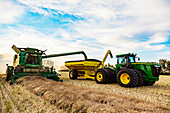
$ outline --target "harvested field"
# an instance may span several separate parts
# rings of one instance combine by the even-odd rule
[[[17,84],[21,85],[25,88],[32,92],[36,95],[42,97],[46,101],[59,108],[64,110],[68,112],[131,112],[154,112],[154,113],[158,112],[162,112],[167,113],[170,111],[170,107],[161,105],[157,105],[157,104],[150,101],[148,101],[132,97],[133,96],[125,96],[114,93],[109,93],[104,90],[105,91],[100,91],[83,87],[81,87],[73,85],[67,83],[63,83],[50,80],[45,78],[39,77],[22,77],[24,78],[20,78],[17,80]],[[130,91],[132,89],[124,88],[124,90],[128,90]],[[91,81],[94,86],[95,82]],[[80,85],[81,83],[81,79],[79,83]],[[89,81],[85,81],[83,82],[87,82]]]
[[[144,100],[150,101],[158,105],[169,106],[170,106],[170,76],[160,76],[160,80],[156,82],[153,86],[147,86],[131,88],[125,88],[118,85],[120,84],[96,84],[96,82],[92,80],[88,80],[80,78],[78,79],[80,80],[71,80],[68,78],[68,74],[67,72],[63,72],[61,73],[62,77],[61,77],[64,81],[64,83],[72,84],[72,85],[85,87],[88,88],[95,90],[98,90],[111,93],[117,94],[119,95],[133,97],[138,98]]]
[[[35,112],[43,113],[47,112],[52,113],[61,113],[65,111],[61,110],[60,110],[56,108],[56,107],[52,105],[47,101],[45,101],[41,98],[32,93],[31,92],[20,85],[16,85],[16,84],[11,86],[7,85],[10,83],[5,82],[4,79],[0,78],[0,113],[18,113],[22,112],[27,113],[37,113]]]
[[[5,78],[7,76],[4,74],[0,74],[0,78]]]

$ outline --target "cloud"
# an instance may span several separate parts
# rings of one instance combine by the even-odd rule
[[[0,3],[0,24],[8,24],[16,22],[19,17],[24,13],[24,7],[16,4],[14,2],[7,0],[1,0]]]
[[[15,23],[18,17],[23,16],[24,11],[40,14],[39,16],[44,16],[43,21],[46,19],[48,20],[46,24],[48,24],[48,21],[52,21],[53,24],[57,23],[57,19],[63,19],[60,24],[66,20],[65,15],[72,15],[76,18],[82,18],[73,20],[73,18],[67,19],[69,24],[65,23],[66,28],[58,28],[58,26],[52,28],[48,27],[47,29],[43,27],[39,27],[34,24],[29,24],[29,20],[26,25],[22,25],[22,23],[18,23],[15,27],[8,25],[6,29],[2,28],[1,29],[2,34],[0,34],[0,38],[2,39],[0,43],[3,48],[0,48],[0,54],[15,54],[11,48],[12,45],[14,44],[19,47],[33,47],[38,48],[43,50],[48,49],[47,54],[68,52],[75,51],[83,50],[87,53],[90,58],[94,58],[101,59],[107,50],[107,49],[111,49],[114,55],[117,54],[132,52],[134,51],[141,52],[156,51],[154,52],[162,51],[168,46],[164,43],[168,41],[168,37],[170,34],[170,8],[167,0],[159,1],[161,0],[145,0],[141,1],[131,0],[127,1],[121,0],[85,0],[76,0],[72,1],[68,0],[50,0],[46,1],[38,0],[18,0],[17,3],[22,5],[18,5],[13,2],[0,2],[0,4],[8,4],[7,6],[3,5],[0,5],[0,11],[3,15],[1,20],[0,18],[0,23]],[[150,34],[142,37],[137,36],[143,34]],[[62,57],[63,61],[67,58],[69,61],[69,57]],[[41,23],[42,19],[37,21]],[[31,16],[26,18],[32,18]],[[42,32],[46,30],[46,33]]]
[[[149,36],[149,41],[147,42],[152,43],[162,43],[168,41],[168,38],[167,34],[163,33],[157,33],[155,34],[150,37]]]
[[[150,0],[138,1],[130,0],[131,1],[118,0],[120,1],[114,0],[113,1],[107,0],[92,1],[90,0],[85,1],[81,0],[75,0],[70,2],[69,0],[50,0],[46,1],[38,0],[19,0],[19,2],[23,4],[27,7],[29,7],[29,11],[36,13],[43,14],[47,16],[54,14],[59,14],[63,15],[66,14],[70,14],[75,16],[79,16],[83,18],[83,20],[79,20],[75,21],[69,20],[72,24],[70,25],[71,31],[64,29],[60,29],[54,33],[54,37],[62,37],[62,41],[69,43],[73,48],[76,45],[81,45],[81,47],[93,46],[100,48],[109,48],[132,51],[137,49],[146,50],[150,49],[151,50],[160,50],[165,48],[167,46],[164,44],[158,44],[167,41],[167,33],[170,29],[170,23],[169,19],[170,17],[170,13],[169,6],[165,3],[168,1]],[[145,41],[141,41],[143,37],[141,38],[135,37],[138,34],[144,34],[146,33],[153,34],[149,37],[144,37],[149,39]],[[156,43],[156,46],[151,44]],[[52,17],[55,18],[55,16]]]

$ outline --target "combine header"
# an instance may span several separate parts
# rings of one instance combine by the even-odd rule
[[[57,81],[63,81],[57,76],[60,76],[60,74],[55,71],[56,70],[52,68],[54,67],[46,67],[42,65],[42,59],[46,58],[57,57],[70,55],[79,54],[83,54],[86,60],[87,57],[83,51],[75,52],[66,53],[58,54],[46,55],[44,51],[38,49],[32,48],[18,48],[14,45],[13,44],[12,49],[18,54],[14,55],[13,66],[8,66],[8,64],[7,63],[6,77],[6,81],[7,81],[11,80],[13,84],[14,82],[14,80],[20,77],[29,76],[40,76],[45,77],[56,80]]]

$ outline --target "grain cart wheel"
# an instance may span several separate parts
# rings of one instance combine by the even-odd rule
[[[138,71],[140,70],[135,69],[136,74],[137,72],[138,78],[138,82],[137,86],[142,86],[144,82],[144,77],[142,73],[143,72]]]
[[[101,84],[109,83],[108,82],[108,76],[109,74],[107,70],[102,68],[100,69],[98,69],[95,74],[95,79],[96,83]]]
[[[127,87],[133,87],[137,86],[138,82],[138,77],[137,73],[132,69],[124,68],[118,72],[117,76],[117,80],[120,86]]]
[[[108,72],[108,83],[116,83],[117,81],[117,76],[115,72],[109,68],[104,69]]]
[[[73,79],[77,79],[78,75],[78,73],[76,69],[72,69],[69,73],[69,78],[75,80]]]

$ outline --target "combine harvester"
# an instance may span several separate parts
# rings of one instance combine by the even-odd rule
[[[83,54],[86,60],[86,56],[84,52],[83,51],[67,53],[58,54],[46,55],[44,51],[38,49],[32,48],[18,48],[14,45],[13,44],[12,49],[18,54],[14,55],[13,66],[8,66],[8,64],[7,63],[6,76],[6,81],[7,81],[11,80],[10,84],[14,83],[14,80],[21,77],[28,76],[39,76],[46,77],[50,79],[53,79],[57,81],[63,81],[57,76],[60,76],[60,74],[55,71],[56,70],[52,68],[54,67],[49,68],[42,65],[42,59],[47,58],[57,57],[70,55],[79,54]]]
[[[138,58],[138,60],[141,60],[137,57],[135,56],[138,54],[134,54],[132,53],[126,54],[116,55],[117,59],[117,63],[115,68],[109,68],[111,67],[103,68],[103,66],[105,61],[109,53],[112,57],[111,51],[109,49],[102,61],[94,59],[88,59],[76,61],[66,61],[64,65],[70,69],[69,75],[70,79],[77,79],[77,77],[81,77],[93,79],[99,84],[114,83],[118,82],[120,86],[127,87],[133,87],[145,85],[146,86],[152,85],[157,81],[159,80],[159,76],[161,68],[162,67],[158,64],[141,62],[136,62],[136,58]]]

